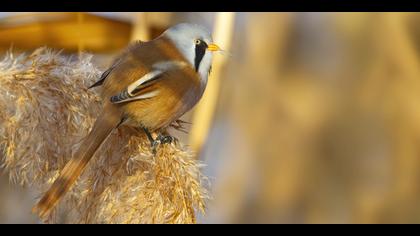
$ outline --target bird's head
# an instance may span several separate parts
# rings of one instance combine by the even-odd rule
[[[207,79],[207,77],[211,67],[212,53],[220,50],[219,46],[213,43],[212,37],[209,31],[200,25],[187,23],[182,23],[174,26],[166,30],[163,35],[171,40],[180,52],[200,75],[203,79]]]

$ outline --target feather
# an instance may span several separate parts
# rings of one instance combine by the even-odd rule
[[[116,66],[118,66],[118,65],[121,60],[120,59],[116,61],[112,66],[102,73],[102,74],[99,80],[89,87],[88,89],[92,89],[91,88],[99,86],[103,84],[105,80]]]
[[[142,87],[149,84],[162,76],[159,76],[164,72],[160,70],[155,70],[148,73],[139,79],[132,83],[127,87],[127,91],[130,96],[132,96],[135,94],[140,92]]]
[[[137,100],[139,100],[151,98],[156,96],[159,94],[159,90],[153,90],[153,91],[138,95],[139,96],[130,96],[126,90],[118,95],[114,96],[111,97],[110,101],[115,104],[127,102]]]
[[[136,41],[127,46],[127,48],[115,59],[110,67],[105,71],[103,73],[97,82],[96,82],[87,89],[89,89],[102,85],[106,79],[115,68],[123,61],[122,59],[126,56],[133,50],[143,44],[145,42],[143,42],[139,40],[137,41]]]
[[[155,64],[152,66],[153,70],[143,76],[139,79],[131,83],[128,87],[118,94],[111,97],[110,100],[113,103],[122,103],[130,101],[137,100],[145,99],[153,97],[159,94],[159,91],[155,90],[151,91],[144,90],[149,87],[154,83],[160,81],[158,80],[166,77],[163,74],[173,69],[177,68],[181,68],[187,65],[185,62],[177,61],[164,61]]]

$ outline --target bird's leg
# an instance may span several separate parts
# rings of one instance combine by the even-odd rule
[[[153,148],[155,141],[152,136],[149,130],[148,129],[143,127],[144,128],[142,128],[146,135],[149,140],[150,143]]]
[[[152,151],[152,152],[155,156],[156,152],[156,150],[157,146],[161,143],[161,139],[160,141],[159,136],[155,139],[153,139],[152,135],[148,129],[144,127],[143,128],[143,129],[148,139],[149,139]]]

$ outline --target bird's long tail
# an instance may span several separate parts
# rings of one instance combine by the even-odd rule
[[[70,189],[82,173],[88,163],[102,143],[103,143],[115,127],[116,128],[121,122],[121,116],[115,111],[109,111],[109,109],[105,109],[103,111],[96,121],[91,131],[82,143],[78,150],[70,161],[66,165],[58,177],[47,192],[46,192],[42,198],[32,210],[33,213],[38,214],[41,218],[45,218],[60,200]]]

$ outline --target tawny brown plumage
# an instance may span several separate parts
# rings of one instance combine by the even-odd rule
[[[151,131],[161,132],[167,127],[195,105],[201,97],[204,92],[206,77],[204,83],[196,65],[192,65],[192,60],[185,56],[174,43],[174,40],[164,35],[150,42],[139,42],[132,45],[115,60],[113,64],[103,75],[101,79],[95,86],[102,85],[101,95],[103,99],[103,109],[89,134],[84,140],[76,153],[62,171],[60,175],[38,203],[33,209],[42,219],[49,213],[64,195],[73,185],[81,174],[96,151],[113,130],[120,125],[129,125],[144,128]],[[142,83],[133,90],[127,92],[127,88],[141,78],[151,75],[156,71],[156,75]],[[139,97],[142,99],[129,100],[118,103],[113,102],[111,98],[119,94],[123,94],[118,99],[128,97]],[[157,65],[162,65],[160,69],[156,70]],[[191,38],[191,43],[196,38]],[[207,43],[203,42],[206,47],[207,50]],[[203,58],[204,53],[198,62]]]
[[[158,91],[165,96],[158,96],[151,98],[118,105],[127,117],[130,123],[139,122],[138,124],[130,124],[136,126],[143,126],[153,131],[164,128],[178,118],[193,106],[200,98],[202,94],[199,76],[192,66],[186,66],[166,73],[153,83],[136,95],[140,95],[153,91]],[[152,65],[166,60],[181,61],[186,62],[186,60],[167,38],[161,38],[151,43],[138,43],[130,47],[128,52],[123,53],[123,59],[118,63],[121,63],[106,80],[103,85],[102,97],[111,97],[124,89],[127,85],[132,83],[152,70]],[[153,50],[154,54],[146,53]]]

